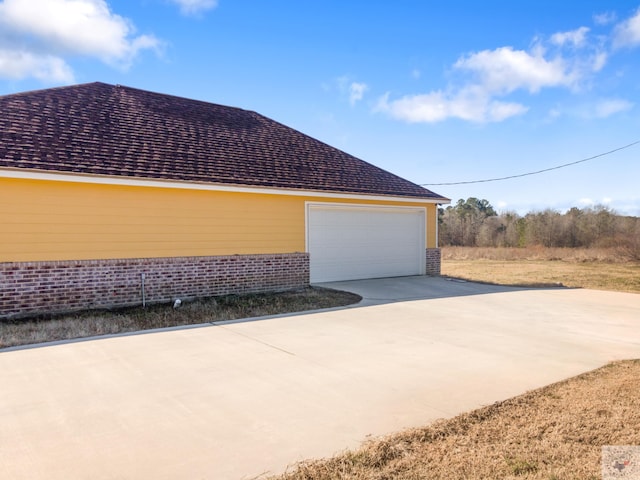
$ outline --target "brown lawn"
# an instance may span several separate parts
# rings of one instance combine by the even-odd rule
[[[613,363],[599,369],[541,389],[424,427],[410,430],[368,442],[358,450],[346,452],[333,458],[309,461],[292,467],[288,473],[271,479],[287,480],[426,479],[432,480],[473,479],[542,479],[546,480],[601,479],[601,448],[606,445],[640,445],[640,359]]]
[[[561,284],[568,287],[574,287],[640,293],[640,262],[628,261],[615,250],[599,249],[562,249],[558,248],[546,249],[541,248],[505,249],[458,247],[443,248],[442,275],[469,280],[507,285],[544,286]]]

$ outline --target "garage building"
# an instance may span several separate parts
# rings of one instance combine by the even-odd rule
[[[137,304],[182,298],[297,288],[313,283],[353,279],[440,273],[440,253],[437,243],[437,205],[450,201],[435,193],[254,112],[116,85],[94,83],[0,96],[0,223],[0,317],[16,317],[38,313]]]

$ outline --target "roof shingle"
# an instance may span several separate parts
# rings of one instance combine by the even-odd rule
[[[0,96],[0,167],[73,173],[249,186],[360,194],[388,195],[448,200],[435,193],[261,115],[255,112],[121,86],[95,83]]]

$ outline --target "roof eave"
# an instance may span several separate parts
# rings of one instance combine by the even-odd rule
[[[335,198],[344,198],[368,200],[384,200],[402,202],[437,204],[450,203],[450,199],[438,196],[433,197],[398,194],[330,190],[272,187],[255,185],[175,180],[170,180],[142,177],[129,177],[62,172],[33,169],[0,167],[0,178],[9,178],[66,182],[111,185],[197,190],[220,191],[247,193]]]

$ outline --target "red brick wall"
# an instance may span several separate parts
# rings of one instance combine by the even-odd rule
[[[54,313],[85,309],[137,305],[142,304],[141,273],[145,275],[145,298],[147,303],[169,302],[176,298],[183,299],[219,295],[292,289],[307,286],[309,282],[309,256],[305,253],[249,255],[133,259],[0,263],[0,318],[20,317],[42,313]]]
[[[428,248],[426,251],[426,275],[435,276],[439,276],[441,273],[441,252],[440,248]]]

